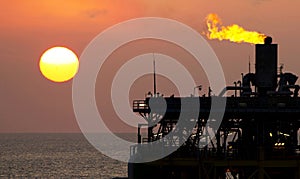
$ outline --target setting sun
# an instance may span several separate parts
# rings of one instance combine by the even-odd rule
[[[62,82],[67,81],[74,77],[74,76],[77,72],[79,66],[79,62],[77,57],[76,54],[69,49],[64,47],[53,47],[44,52],[40,59],[39,65],[41,73],[48,79],[55,82]]]

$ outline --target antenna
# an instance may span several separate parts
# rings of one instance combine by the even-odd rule
[[[251,72],[251,67],[250,58],[250,54],[249,57],[249,65],[248,63],[249,67],[248,65],[249,71],[250,74]]]
[[[153,72],[154,70],[153,77],[153,81],[154,93],[154,97],[156,94],[156,75],[155,62],[155,56],[153,52]]]

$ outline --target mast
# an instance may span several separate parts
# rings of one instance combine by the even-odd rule
[[[153,83],[154,93],[154,97],[156,94],[156,75],[155,62],[155,56],[153,52],[153,69],[154,73],[153,74]]]

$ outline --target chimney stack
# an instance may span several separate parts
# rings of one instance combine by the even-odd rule
[[[272,38],[270,37],[266,37],[264,41],[266,43],[262,44],[256,44],[256,50],[255,55],[256,53],[256,65],[255,63],[256,77],[257,90],[259,94],[260,95],[266,95],[267,91],[275,91],[277,86],[277,66],[278,60],[277,53],[278,45],[276,44],[272,44]]]

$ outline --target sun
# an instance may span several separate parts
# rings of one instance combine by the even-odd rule
[[[65,47],[64,47],[56,46],[58,47],[53,47],[45,51],[42,55],[39,62],[39,66],[40,70],[43,75],[43,76],[52,81],[57,82],[64,82],[69,80],[73,78],[77,72],[78,71],[79,63],[78,59],[75,53],[69,49]]]

